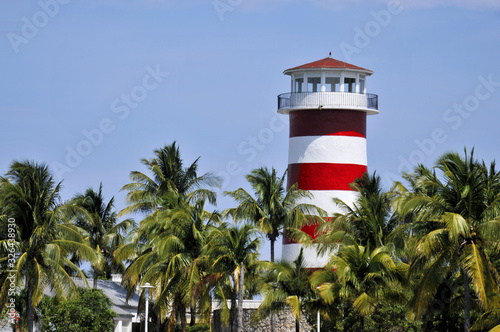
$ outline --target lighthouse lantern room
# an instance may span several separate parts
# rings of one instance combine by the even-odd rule
[[[331,216],[338,212],[342,212],[334,202],[335,197],[352,206],[358,195],[348,185],[367,171],[366,120],[367,115],[378,114],[378,96],[366,92],[366,78],[374,73],[373,71],[328,57],[323,59],[285,70],[284,74],[291,76],[291,92],[280,94],[278,98],[278,113],[288,114],[290,119],[288,171],[287,188],[298,182],[298,188],[310,191],[313,198],[302,203],[312,203],[326,211]],[[328,261],[328,256],[317,256],[316,247],[303,247],[305,260],[308,268],[322,268]],[[298,255],[303,245],[292,241],[285,236],[282,251],[282,260],[293,261]],[[317,236],[315,226],[306,226],[302,229],[315,240]]]

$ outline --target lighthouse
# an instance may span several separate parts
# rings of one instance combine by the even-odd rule
[[[291,76],[291,92],[280,94],[278,98],[278,113],[289,115],[289,144],[287,189],[297,182],[299,188],[310,191],[313,198],[302,203],[311,203],[323,209],[331,216],[337,212],[341,212],[332,199],[337,198],[352,206],[358,195],[349,186],[355,179],[362,176],[367,170],[366,115],[378,114],[378,96],[366,93],[366,79],[373,74],[373,71],[328,57],[323,59],[285,70],[283,74]],[[327,256],[317,256],[316,247],[304,247],[304,257],[308,268],[322,268],[329,261]],[[299,254],[302,245],[292,241],[285,236],[283,240],[282,260],[293,261]],[[302,229],[314,240],[317,235],[315,226],[306,226]]]

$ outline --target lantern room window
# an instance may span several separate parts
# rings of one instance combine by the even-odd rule
[[[330,92],[339,92],[340,90],[340,78],[336,77],[327,77],[325,80],[325,91]]]
[[[296,78],[295,81],[294,91],[297,92],[302,92],[303,78]]]
[[[316,92],[321,91],[321,78],[319,77],[311,77],[309,78],[308,79],[308,87],[307,91],[310,92]]]
[[[348,77],[344,78],[344,92],[348,92],[353,93],[355,92],[355,88],[356,80],[355,78],[346,78]]]

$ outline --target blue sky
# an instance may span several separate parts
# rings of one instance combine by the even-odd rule
[[[153,150],[177,140],[186,164],[198,157],[201,172],[213,171],[226,179],[223,190],[248,189],[243,175],[260,166],[275,167],[281,174],[287,166],[288,146],[288,118],[276,113],[277,94],[290,91],[289,77],[282,74],[285,69],[324,58],[332,51],[332,57],[375,71],[367,81],[367,91],[379,95],[380,114],[368,117],[368,167],[381,175],[387,188],[405,170],[419,162],[430,166],[443,152],[475,148],[476,157],[489,161],[500,158],[497,133],[500,120],[500,4],[497,0],[467,1],[457,0],[429,1],[225,0],[197,0],[185,1],[163,0],[44,0],[36,1],[2,0],[0,4],[0,173],[4,174],[12,161],[29,159],[48,164],[63,183],[63,199],[103,182],[106,197],[116,196],[117,210],[124,207],[124,193],[119,189],[129,181],[129,171],[145,171],[139,159],[152,157]],[[231,200],[221,197],[217,209],[232,207]]]

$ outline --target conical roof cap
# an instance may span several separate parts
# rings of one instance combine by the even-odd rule
[[[290,75],[292,72],[301,71],[305,69],[344,69],[354,71],[360,71],[370,75],[374,73],[373,71],[357,66],[338,60],[334,59],[330,57],[326,57],[326,58],[312,62],[299,66],[287,69],[284,72],[284,74]]]

